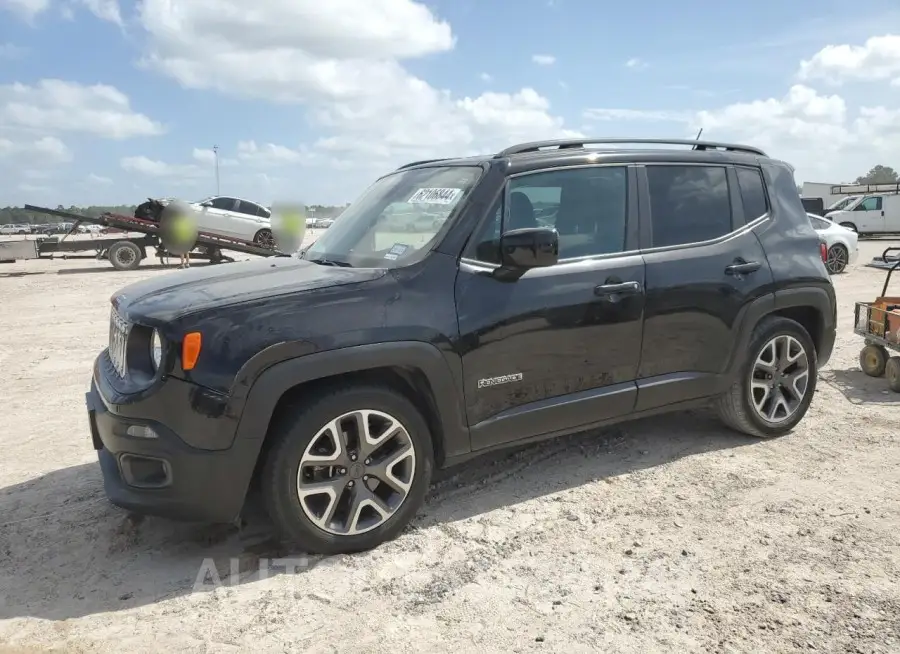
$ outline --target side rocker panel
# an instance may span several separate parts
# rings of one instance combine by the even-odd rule
[[[299,384],[342,374],[364,371],[382,367],[403,367],[419,370],[427,379],[433,392],[438,416],[443,432],[443,448],[447,458],[467,453],[471,448],[468,428],[464,420],[459,390],[454,381],[454,376],[440,349],[425,342],[401,341],[357,346],[325,351],[287,360],[273,365],[260,374],[251,388],[243,405],[235,440],[262,440],[266,433],[270,419],[279,400],[286,391]]]

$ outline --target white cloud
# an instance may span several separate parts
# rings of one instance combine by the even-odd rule
[[[18,141],[0,137],[0,160],[14,168],[23,167],[66,163],[72,160],[72,154],[68,147],[60,140],[54,137],[47,136],[31,141]]]
[[[101,84],[89,86],[56,79],[43,79],[34,86],[17,83],[0,85],[0,122],[6,127],[26,128],[47,131],[66,131],[81,132],[104,138],[121,139],[138,136],[158,135],[164,132],[163,126],[144,115],[133,111],[127,96],[114,87]]]
[[[552,55],[541,54],[537,54],[532,56],[532,61],[537,64],[543,66],[548,66],[553,65],[556,61],[556,57]]]
[[[192,155],[195,160],[205,164],[214,164],[216,157],[216,153],[211,149],[194,148]]]
[[[65,4],[60,4],[59,9],[63,18],[67,20],[74,19],[73,5],[77,3],[85,8],[98,18],[122,26],[123,21],[118,0],[70,0]],[[52,4],[50,0],[0,0],[0,9],[6,9],[16,14],[24,20],[31,22],[38,16],[49,10]]]
[[[0,46],[0,59],[5,60],[12,60],[21,58],[27,52],[26,48],[10,43],[2,43]]]
[[[125,171],[156,178],[183,177],[207,176],[208,172],[193,164],[172,164],[142,156],[131,156],[121,159],[120,164]]]
[[[625,67],[633,69],[638,69],[636,70],[647,68],[648,64],[639,58],[629,58],[625,63]]]
[[[268,143],[259,145],[254,141],[243,141],[238,143],[237,149],[239,159],[246,162],[266,166],[273,166],[287,164],[295,164],[303,161],[303,153],[285,146]]]
[[[587,120],[607,122],[612,121],[634,121],[657,122],[689,122],[694,118],[695,112],[656,110],[623,109],[609,108],[592,108],[584,111],[582,116]]]
[[[900,148],[900,110],[879,106],[861,107],[851,112],[842,96],[834,94],[823,94],[807,86],[798,84],[791,87],[784,96],[730,104],[716,109],[676,112],[652,110],[648,111],[624,109],[590,109],[585,112],[585,118],[594,121],[608,121],[660,123],[675,123],[674,138],[693,138],[699,128],[703,128],[703,138],[715,141],[743,143],[760,147],[772,156],[783,159],[795,166],[798,180],[818,178],[825,179],[851,179],[863,173],[881,160],[890,165]]]
[[[450,27],[421,2],[410,0],[336,0],[325,3],[318,0],[260,0],[250,9],[244,0],[145,0],[140,9],[140,20],[147,33],[148,50],[142,64],[176,79],[185,88],[216,90],[224,94],[306,106],[311,122],[323,132],[316,144],[288,146],[247,141],[238,155],[242,161],[259,165],[313,164],[346,169],[350,167],[384,168],[413,159],[479,152],[507,144],[526,133],[528,139],[563,136],[563,121],[550,113],[548,102],[530,88],[511,94],[486,93],[475,98],[459,98],[410,74],[401,63],[405,59],[450,51],[456,42]],[[365,151],[377,159],[360,163],[351,154]],[[494,106],[505,106],[506,116],[497,113]]]
[[[112,184],[112,180],[110,178],[92,173],[88,175],[88,182],[93,184],[102,185],[108,185]]]
[[[115,24],[120,26],[124,25],[119,5],[118,0],[79,0],[86,8],[98,18]]]
[[[216,160],[216,154],[214,150],[210,148],[194,148],[192,154],[193,159],[205,165],[214,165]],[[224,158],[219,155],[219,167],[226,167],[235,166],[239,163],[237,159],[229,158]]]
[[[479,77],[484,82],[488,83],[493,81],[493,77],[489,74],[485,72],[482,72]]]
[[[848,81],[878,81],[893,80],[895,84],[900,84],[900,35],[885,35],[868,38],[863,45],[827,45],[810,58],[801,62],[798,77],[803,80],[812,80],[819,79],[838,84]]]
[[[19,16],[26,21],[30,21],[48,9],[50,5],[50,0],[0,0],[0,9],[5,9]]]

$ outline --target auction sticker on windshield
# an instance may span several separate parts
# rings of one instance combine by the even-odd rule
[[[437,204],[448,205],[453,204],[457,201],[463,190],[459,188],[422,188],[415,192],[407,201],[408,204]]]

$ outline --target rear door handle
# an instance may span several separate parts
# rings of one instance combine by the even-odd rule
[[[726,275],[742,275],[758,271],[761,267],[761,263],[753,261],[751,262],[747,262],[740,260],[726,267],[725,272]]]
[[[600,285],[595,287],[594,292],[596,296],[606,299],[612,302],[618,301],[622,296],[638,294],[641,293],[643,288],[640,282],[634,281],[629,282],[608,284]]]

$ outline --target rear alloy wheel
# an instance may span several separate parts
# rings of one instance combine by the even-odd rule
[[[294,415],[286,417],[270,436],[277,439],[267,455],[261,479],[268,512],[281,534],[310,552],[326,554],[347,553],[370,549],[396,536],[409,522],[423,502],[433,467],[430,435],[425,420],[405,397],[388,389],[365,386],[354,386],[335,390],[311,401]]]
[[[784,317],[773,316],[765,319],[754,330],[749,349],[753,356],[745,362],[741,375],[718,401],[718,411],[721,418],[731,428],[749,435],[760,437],[778,436],[789,432],[805,415],[814,394],[817,378],[817,364],[815,348],[808,333],[799,323]]]
[[[849,259],[849,254],[847,249],[841,244],[836,244],[830,247],[827,252],[826,267],[830,274],[840,274],[846,269]]]
[[[253,238],[254,243],[262,247],[270,249],[274,249],[276,245],[273,233],[270,229],[260,229]]]
[[[770,424],[776,425],[789,419],[799,408],[805,398],[809,383],[809,362],[807,353],[801,343],[794,337],[788,334],[783,334],[770,339],[756,358],[751,375],[750,389],[752,402],[758,416]]]

